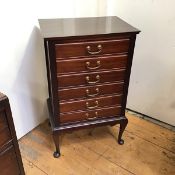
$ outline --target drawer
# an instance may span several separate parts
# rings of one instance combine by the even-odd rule
[[[0,174],[3,175],[19,175],[20,173],[18,163],[16,158],[15,151],[13,147],[14,146],[11,146],[4,151],[0,153],[0,172],[1,170]]]
[[[108,71],[99,72],[91,73],[85,73],[79,74],[65,75],[57,76],[59,87],[67,87],[71,86],[86,85],[94,85],[99,83],[112,82],[119,81],[123,81],[125,77],[125,69],[120,69],[122,70]]]
[[[97,98],[93,98],[76,101],[62,102],[60,102],[60,113],[70,112],[71,111],[86,110],[95,109],[101,107],[117,105],[120,105],[122,101],[122,95],[115,95],[111,96],[106,96]]]
[[[0,111],[0,131],[7,126],[6,116],[4,111]]]
[[[73,99],[84,98],[102,95],[113,94],[117,93],[121,93],[123,92],[123,88],[124,82],[120,82],[118,83],[113,83],[100,85],[90,86],[81,87],[77,88],[61,89],[58,92],[60,101],[63,100]]]
[[[129,38],[127,39],[109,40],[103,41],[85,42],[68,43],[62,44],[56,44],[55,47],[56,54],[56,58],[61,58],[76,57],[83,56],[100,55],[118,53],[127,53],[129,49],[129,45],[130,41]]]
[[[1,137],[0,142],[0,147],[1,147],[11,140],[11,135],[9,130],[8,127],[5,128],[0,131],[0,139]]]
[[[67,73],[84,72],[98,70],[110,69],[109,70],[116,68],[126,68],[127,60],[127,55],[119,55],[121,56],[117,56],[99,57],[79,59],[58,60],[57,61],[57,72],[58,74]]]
[[[100,109],[92,110],[77,112],[62,114],[60,114],[60,122],[63,123],[75,122],[84,120],[88,120],[88,121],[92,120],[96,120],[100,118],[102,118],[118,116],[121,114],[121,106],[117,106],[113,107],[103,108]]]

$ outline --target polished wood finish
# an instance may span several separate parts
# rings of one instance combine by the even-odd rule
[[[117,83],[108,83],[100,85],[93,85],[75,88],[61,89],[59,89],[58,93],[60,101],[68,100],[73,99],[82,99],[94,96],[97,97],[95,96],[107,95],[112,94],[121,93],[123,92],[123,88],[124,82],[119,82]]]
[[[69,59],[65,60],[57,60],[57,70],[58,74],[62,74],[79,72],[83,72],[96,71],[100,71],[108,69],[108,70],[113,69],[119,69],[126,68],[127,60],[127,55],[117,55],[113,56],[100,57],[93,58],[95,57],[89,58],[90,57],[86,58],[74,59],[73,60]]]
[[[53,132],[53,137],[57,151],[54,153],[54,157],[60,157],[59,146],[59,138],[60,132],[90,127],[120,124],[118,143],[123,145],[122,135],[128,122],[127,118],[125,116],[125,111],[129,80],[136,35],[140,32],[117,17],[100,17],[96,18],[63,19],[39,20],[42,33],[44,40],[46,59],[49,94],[48,104],[50,116],[50,121]],[[70,27],[71,30],[64,31],[65,24]],[[75,32],[73,34],[72,32],[74,28]]]
[[[126,37],[126,34],[136,34],[140,32],[140,31],[127,23],[118,17],[114,16],[110,16],[106,17],[96,17],[76,18],[72,18],[58,19],[60,18],[54,19],[39,19],[40,26],[43,37],[47,39],[52,39],[66,37],[72,37],[88,36],[92,37],[98,35],[103,36],[115,34],[119,34],[121,36],[123,33]]]
[[[122,99],[122,95],[111,95],[113,96],[108,96],[98,97],[98,98],[96,97],[87,99],[72,101],[60,102],[60,112],[62,113],[66,112],[82,110],[95,109],[102,107],[111,106],[118,105],[116,104],[121,104]]]
[[[98,108],[94,110],[83,111],[77,112],[64,113],[63,115],[61,112],[60,117],[60,121],[61,123],[74,122],[86,120],[95,120],[99,118],[103,118],[107,117],[110,118],[108,117],[119,116],[121,113],[121,106],[117,106],[113,107],[99,108]]]
[[[23,175],[25,174],[24,171],[20,153],[18,144],[17,140],[14,126],[12,117],[9,103],[8,99],[4,94],[0,93],[0,174],[3,175]]]
[[[87,42],[64,44],[56,44],[56,58],[62,58],[75,57],[86,56],[97,55],[101,55],[117,53],[127,53],[129,48],[130,39],[126,39],[113,40],[101,41]],[[98,48],[98,46],[101,46],[101,48]],[[88,48],[86,47],[89,47],[89,51],[88,53]]]
[[[124,81],[125,75],[125,69],[120,69],[122,70],[109,71],[93,72],[77,74],[65,75],[57,76],[58,80],[58,85],[59,83],[60,88],[74,86],[86,85],[90,85],[94,84],[95,85],[100,83],[104,83],[111,82],[111,83],[119,81]],[[89,80],[87,80],[87,77],[89,77]],[[99,76],[99,80],[98,78]]]

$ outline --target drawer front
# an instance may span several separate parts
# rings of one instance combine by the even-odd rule
[[[101,107],[117,105],[120,105],[122,100],[122,95],[114,95],[112,96],[107,96],[98,98],[94,98],[82,100],[77,101],[61,102],[60,105],[60,113],[63,113],[73,111],[84,110],[88,110],[95,109]]]
[[[0,172],[1,170],[0,174],[3,175],[19,175],[20,173],[19,167],[18,164],[13,146],[11,146],[4,151],[0,153]]]
[[[98,70],[108,69],[110,70],[116,68],[126,68],[127,60],[127,55],[121,55],[119,56],[99,57],[92,58],[78,59],[61,60],[57,60],[57,73],[59,74],[63,73],[84,72]]]
[[[5,128],[0,131],[0,147],[1,147],[11,140],[11,137],[10,132],[8,128],[8,127]]]
[[[100,109],[92,110],[77,112],[72,113],[60,114],[60,122],[63,123],[76,122],[84,120],[90,121],[91,120],[97,120],[99,118],[104,118],[108,117],[119,116],[121,113],[121,106],[115,106],[117,107],[112,107],[104,108]]]
[[[98,55],[108,54],[119,53],[127,53],[129,49],[129,45],[130,41],[129,39],[121,39],[117,40],[103,41],[87,42],[83,42],[60,44],[56,44],[55,46],[56,54],[56,58],[60,58],[75,57],[83,56]]]
[[[119,82],[121,83],[114,83],[106,84],[102,85],[88,86],[77,88],[64,89],[60,89],[58,92],[60,101],[63,100],[73,99],[84,98],[102,95],[112,94],[117,93],[121,93],[123,92],[123,88],[124,82]]]
[[[58,81],[59,87],[67,87],[71,86],[86,85],[94,85],[99,83],[112,82],[119,81],[123,81],[125,77],[125,69],[120,69],[122,70],[110,71],[105,71],[98,73],[99,72],[91,73],[75,74],[69,75],[65,75],[59,76],[57,77]]]
[[[3,128],[7,127],[7,123],[5,113],[4,111],[0,111],[0,132]]]

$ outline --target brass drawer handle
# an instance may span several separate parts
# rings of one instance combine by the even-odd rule
[[[89,54],[93,54],[92,55],[100,53],[102,50],[102,45],[98,45],[97,47],[98,51],[91,51],[91,47],[89,46],[86,47],[87,50]]]
[[[98,61],[96,62],[97,66],[93,67],[90,67],[90,62],[86,62],[86,65],[87,69],[93,70],[97,69],[101,67],[101,63],[102,62]]]
[[[98,105],[98,101],[95,101],[95,105],[93,106],[89,106],[89,102],[86,102],[86,107],[89,109],[93,109],[97,108],[99,104]]]
[[[88,89],[86,89],[86,95],[90,97],[93,97],[99,94],[99,88],[94,89],[96,90],[96,93],[92,94],[90,94]]]
[[[100,76],[98,74],[96,77],[96,81],[90,81],[90,77],[88,76],[86,76],[86,79],[87,83],[91,84],[95,84],[99,82],[100,80]]]
[[[89,115],[90,114],[86,113],[87,120],[93,120],[98,118],[98,112],[95,112],[95,117],[89,117]]]

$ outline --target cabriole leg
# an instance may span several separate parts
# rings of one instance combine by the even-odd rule
[[[123,120],[122,120],[120,124],[120,126],[118,138],[118,142],[121,146],[122,145],[124,144],[124,140],[122,138],[123,133],[128,123],[128,119],[127,118]]]
[[[57,133],[53,133],[53,139],[55,144],[56,150],[53,154],[54,158],[59,158],[61,154],[60,153],[59,140],[59,134]]]

